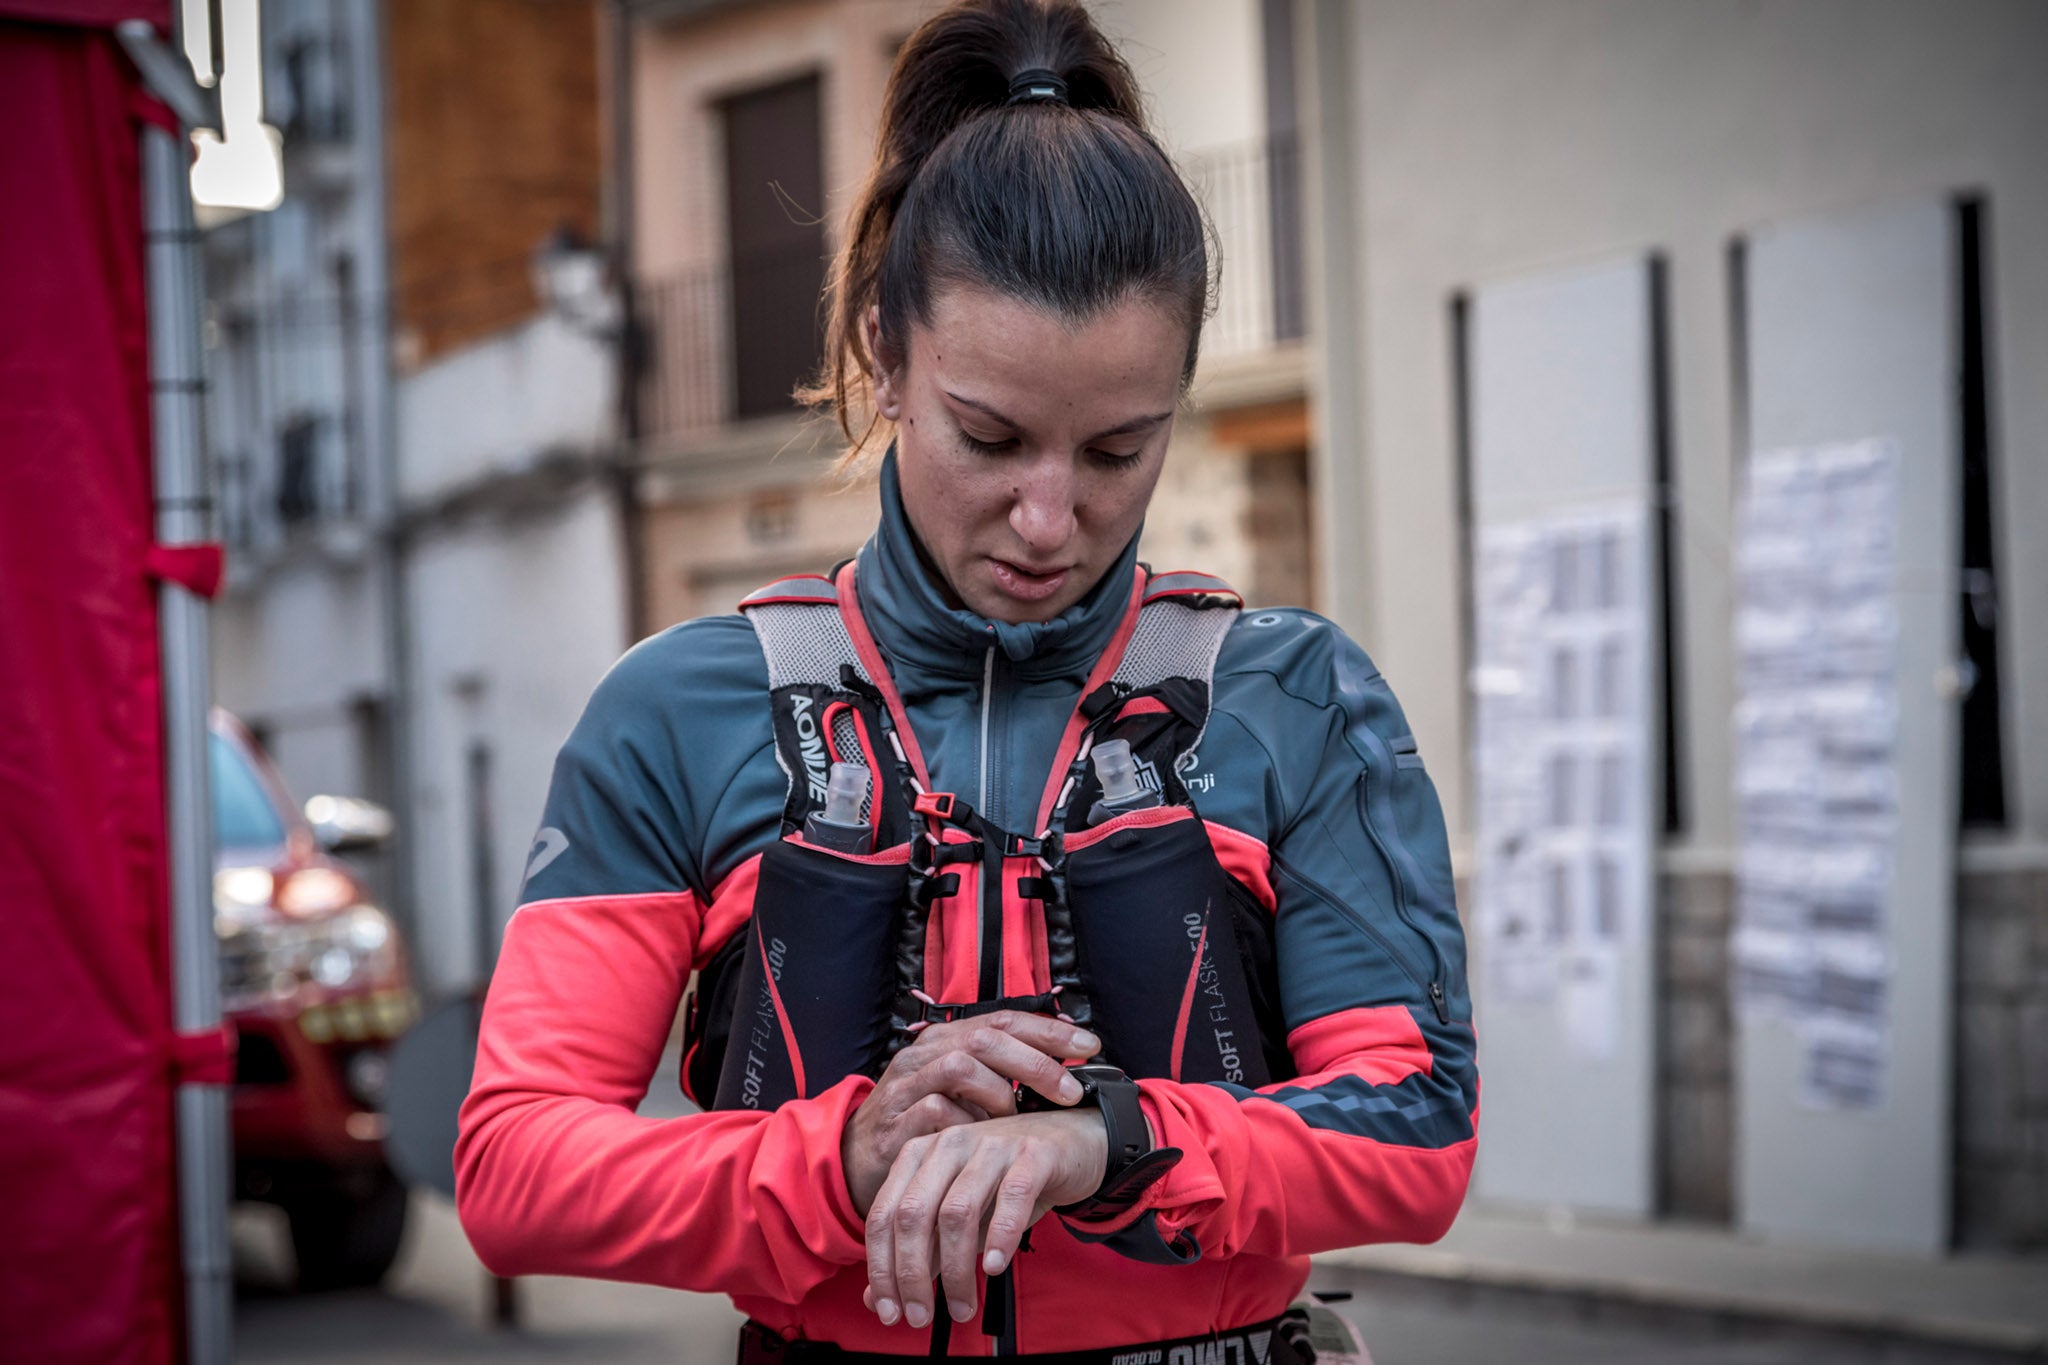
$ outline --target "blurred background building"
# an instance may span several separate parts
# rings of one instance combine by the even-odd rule
[[[1194,391],[1144,537],[1148,560],[1221,572],[1257,602],[1314,605],[1361,639],[1399,691],[1444,802],[1472,933],[1490,1126],[1480,1196],[1565,1213],[1695,1221],[1784,1239],[1917,1250],[2048,1246],[2048,546],[2032,529],[2048,497],[2048,115],[2048,11],[2025,1],[1101,0],[1097,12],[1125,48],[1214,224],[1223,273]],[[284,132],[285,202],[209,231],[212,444],[233,581],[215,616],[218,686],[301,790],[356,791],[395,806],[404,836],[386,880],[431,983],[457,990],[487,970],[477,931],[509,914],[552,757],[598,676],[630,641],[854,552],[873,523],[873,489],[828,480],[837,435],[789,401],[819,357],[818,287],[871,148],[887,69],[929,0],[263,0],[269,119]],[[1894,831],[1871,949],[1873,1087],[1823,1093],[1808,1035],[1741,1004],[1746,759],[1745,471],[1753,451],[1840,446],[1889,442],[1907,574],[1876,628],[1898,697],[1880,800]],[[1487,803],[1505,761],[1482,734],[1498,625],[1481,573],[1512,530],[1586,513],[1621,516],[1636,570],[1623,628],[1639,686],[1615,749],[1633,787],[1613,837],[1631,908],[1594,955],[1558,950],[1510,983],[1498,811]]]
[[[209,416],[232,584],[215,617],[218,696],[249,723],[298,791],[351,791],[394,807],[400,830],[382,874],[429,982],[449,989],[479,976],[477,923],[507,914],[554,752],[596,680],[629,642],[616,308],[582,244],[599,237],[606,181],[597,4],[447,0],[386,6],[371,0],[269,0],[262,6],[267,120],[283,132],[286,197],[276,210],[223,222],[208,234],[212,390]]]

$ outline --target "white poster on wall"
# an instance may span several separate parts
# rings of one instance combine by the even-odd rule
[[[1738,656],[1735,781],[1739,836],[1733,995],[1744,1012],[1789,1020],[1799,1032],[1803,1102],[1823,1108],[1872,1108],[1882,1101],[1889,1045],[1887,1001],[1893,965],[1886,913],[1898,827],[1897,456],[1892,446],[1877,440],[1756,454],[1749,463],[1738,516],[1736,637]]]
[[[1476,778],[1480,795],[1475,904],[1489,976],[1500,998],[1552,1007],[1566,1044],[1584,1057],[1613,1057],[1622,1015],[1620,958],[1625,945],[1640,940],[1647,917],[1643,801],[1651,786],[1645,771],[1646,615],[1640,600],[1648,542],[1645,505],[1634,500],[1484,526],[1478,539],[1475,611]]]

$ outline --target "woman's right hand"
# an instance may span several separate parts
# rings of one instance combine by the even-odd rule
[[[1014,1084],[1023,1084],[1057,1105],[1071,1105],[1082,1097],[1081,1085],[1069,1075],[1061,1059],[1095,1057],[1103,1045],[1094,1034],[1053,1017],[1003,1009],[973,1018],[933,1024],[894,1057],[875,1087],[854,1112],[842,1135],[842,1162],[849,1194],[858,1213],[865,1218],[905,1142],[960,1124],[1015,1113]]]

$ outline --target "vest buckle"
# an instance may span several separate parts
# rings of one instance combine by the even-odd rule
[[[913,809],[924,817],[950,823],[959,823],[964,817],[967,807],[952,792],[923,792],[916,795],[913,801]]]

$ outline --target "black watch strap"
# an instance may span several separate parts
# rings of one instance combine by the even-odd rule
[[[1178,1164],[1183,1154],[1176,1148],[1155,1148],[1141,1104],[1139,1085],[1120,1070],[1104,1064],[1086,1064],[1070,1070],[1085,1092],[1076,1107],[1093,1106],[1102,1117],[1108,1146],[1103,1181],[1091,1197],[1054,1210],[1063,1216],[1087,1220],[1113,1218],[1134,1206],[1148,1189]],[[1019,1089],[1019,1111],[1048,1110],[1058,1107],[1027,1089]]]

